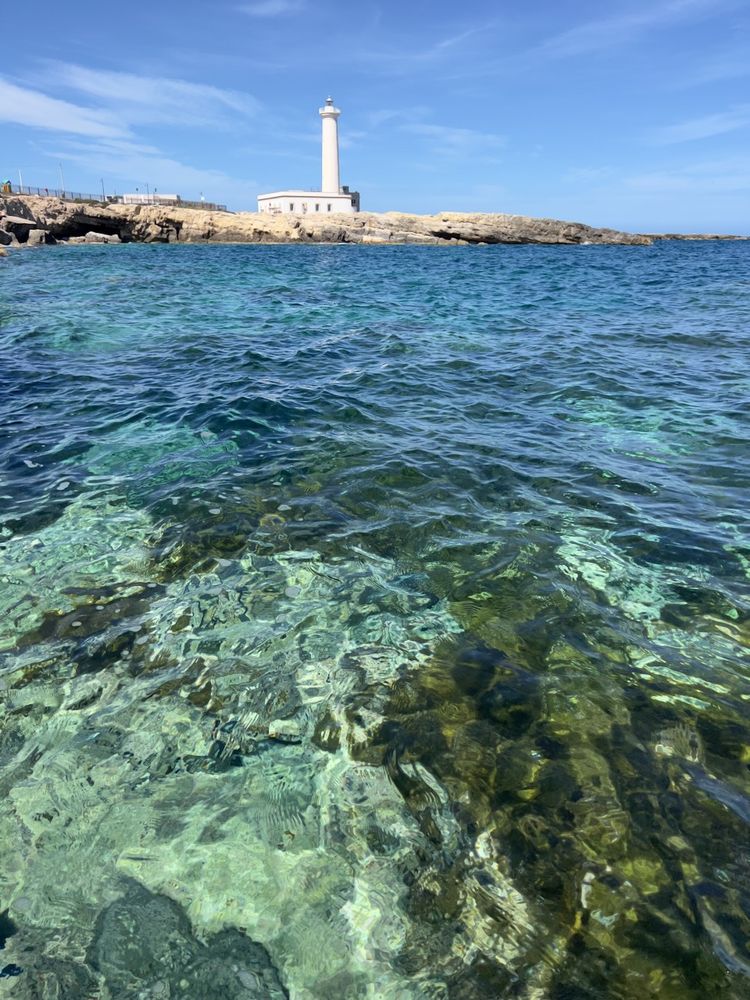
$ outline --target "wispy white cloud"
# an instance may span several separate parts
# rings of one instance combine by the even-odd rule
[[[498,57],[501,21],[496,18],[429,43],[400,49],[367,49],[357,53],[357,59],[371,63],[375,71],[384,75],[409,75],[432,71],[439,65],[448,79],[466,79],[503,74],[516,75],[520,71],[543,62],[598,54],[640,39],[649,33],[709,18],[738,6],[747,0],[652,0],[639,0],[639,6],[633,6],[581,23],[532,44],[526,49],[517,45],[504,48]]]
[[[83,66],[62,62],[48,62],[36,76],[48,85],[67,90],[105,105],[109,113],[131,124],[215,125],[230,124],[236,127],[238,119],[252,117],[260,108],[259,102],[249,94],[169,77],[155,77],[130,73],[88,68]]]
[[[46,150],[48,157],[76,164],[88,173],[107,177],[109,185],[118,185],[121,190],[149,185],[152,190],[180,193],[186,198],[197,198],[201,191],[208,200],[227,201],[234,207],[252,207],[258,187],[255,180],[234,178],[219,170],[205,169],[184,163],[165,154],[155,147],[118,140],[111,141],[105,139],[89,142],[82,140],[70,140]]]
[[[732,157],[726,159],[701,162],[677,169],[645,172],[629,176],[624,179],[624,187],[629,190],[645,193],[661,194],[672,193],[697,195],[726,194],[750,191],[750,157]]]
[[[500,135],[467,128],[430,123],[411,123],[400,126],[401,131],[423,137],[430,141],[433,152],[450,156],[497,152],[506,145],[507,139]]]
[[[48,96],[40,91],[19,86],[0,77],[0,121],[58,132],[95,137],[115,138],[128,136],[130,131],[126,124],[108,109],[90,108]]]
[[[365,50],[357,53],[357,59],[366,61],[374,65],[377,70],[386,73],[406,73],[452,57],[457,50],[461,50],[469,39],[485,36],[496,24],[492,22],[473,27],[442,38],[424,47],[414,47],[406,49],[389,49]]]
[[[433,45],[421,54],[421,58],[429,60],[458,47],[465,41],[486,31],[490,25],[479,25],[439,40]]]
[[[703,139],[739,130],[750,126],[750,104],[741,104],[729,110],[695,118],[679,123],[654,130],[651,134],[651,138],[658,144],[672,144]]]
[[[45,155],[79,165],[87,175],[107,176],[109,182],[128,186],[148,183],[154,188],[176,191],[188,197],[201,191],[214,200],[231,200],[246,207],[252,206],[255,182],[231,177],[220,170],[204,169],[177,161],[144,137],[146,125],[189,127],[202,131],[230,126],[240,135],[242,121],[249,121],[259,108],[258,102],[248,94],[181,79],[95,69],[62,62],[43,63],[34,74],[39,90],[0,78],[0,120],[34,128],[60,137],[52,149],[46,142],[42,147]],[[70,98],[64,100],[42,92],[51,89]],[[160,137],[168,132],[160,129]]]
[[[368,132],[361,130],[348,130],[345,134],[341,135],[339,141],[341,149],[348,150],[357,147],[364,140],[368,137]],[[320,141],[318,136],[316,136],[316,141]]]
[[[282,16],[296,12],[304,8],[305,4],[302,0],[256,0],[256,2],[242,4],[238,5],[236,9],[241,12],[254,17],[267,18]]]
[[[750,60],[748,56],[747,44],[714,53],[699,61],[690,67],[674,81],[674,89],[681,89],[743,77],[750,76]]]
[[[724,4],[719,0],[670,0],[665,3],[657,3],[624,13],[585,22],[547,39],[534,48],[531,53],[549,58],[565,58],[603,51],[630,41],[651,29],[712,15]]]
[[[365,119],[369,127],[377,128],[383,125],[395,122],[415,122],[423,119],[430,113],[430,109],[424,106],[406,106],[398,108],[386,108],[373,110],[365,114]]]
[[[567,182],[574,183],[593,184],[605,181],[612,177],[613,171],[611,167],[605,166],[598,167],[574,167],[569,169],[563,176],[563,180]]]

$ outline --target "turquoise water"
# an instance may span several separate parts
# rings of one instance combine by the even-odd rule
[[[183,246],[62,247],[13,253],[0,267],[0,990],[20,998],[515,998],[569,1000],[750,997],[750,375],[750,244],[661,243],[652,247],[410,248]]]

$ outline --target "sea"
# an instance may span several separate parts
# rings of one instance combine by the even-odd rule
[[[12,252],[0,265],[0,992],[19,999],[390,1000],[744,1000],[750,990],[750,243],[657,241],[651,246],[62,246]]]

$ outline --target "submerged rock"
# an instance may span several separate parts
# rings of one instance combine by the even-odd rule
[[[302,998],[367,997],[377,982],[378,996],[398,1000],[432,995],[417,982],[411,984],[397,966],[408,928],[404,872],[418,869],[420,857],[434,853],[432,829],[444,848],[456,840],[444,793],[423,768],[400,765],[397,780],[416,790],[408,805],[386,769],[354,760],[348,746],[363,743],[377,724],[390,686],[408,654],[415,668],[429,651],[430,641],[456,627],[442,607],[425,607],[421,595],[400,590],[405,616],[396,625],[387,612],[361,617],[364,600],[390,602],[396,586],[392,564],[325,563],[312,551],[224,560],[218,570],[156,588],[131,647],[92,674],[61,673],[58,685],[27,684],[17,670],[6,708],[22,729],[27,743],[8,745],[0,835],[9,844],[13,827],[35,848],[33,862],[11,864],[10,913],[22,926],[61,934],[69,951],[80,950],[81,937],[92,933],[91,901],[111,901],[124,873],[146,888],[100,917],[89,955],[114,998],[154,988],[164,979],[190,983],[196,996],[204,995],[197,968],[209,969],[219,947],[240,954],[221,928],[241,928],[269,954],[289,991]],[[136,925],[149,926],[154,912],[174,929],[175,953],[143,942]],[[339,731],[339,741],[326,749],[311,739],[325,719]],[[74,590],[77,561],[72,562],[65,591]],[[149,897],[171,896],[181,907],[179,918],[170,902]],[[227,990],[236,988],[213,971],[209,974]],[[371,641],[373,631],[391,636],[387,643]],[[209,952],[192,941],[200,933]]]
[[[283,1000],[289,996],[265,949],[234,928],[206,937],[205,942],[198,940],[183,909],[169,898],[152,893],[132,880],[127,886],[125,894],[108,906],[99,916],[87,958],[93,969],[101,974],[112,998],[163,997],[199,997],[205,1000]]]
[[[115,588],[106,602],[118,593],[117,586],[126,587],[143,573],[148,555],[148,544],[153,532],[151,520],[142,512],[133,510],[120,501],[81,496],[70,503],[56,521],[35,534],[14,536],[0,542],[0,651],[11,648],[27,637],[31,642],[35,629],[42,628],[45,635],[75,635],[82,623],[72,612],[82,607],[98,617],[103,588]]]

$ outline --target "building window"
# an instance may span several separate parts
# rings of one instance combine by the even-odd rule
[[[319,203],[316,203],[315,206],[315,210],[316,212],[319,211],[320,207]]]
[[[289,202],[289,211],[292,212],[294,211],[294,203]]]
[[[332,210],[332,206],[331,203],[328,203],[327,207],[327,211],[330,212]]]

